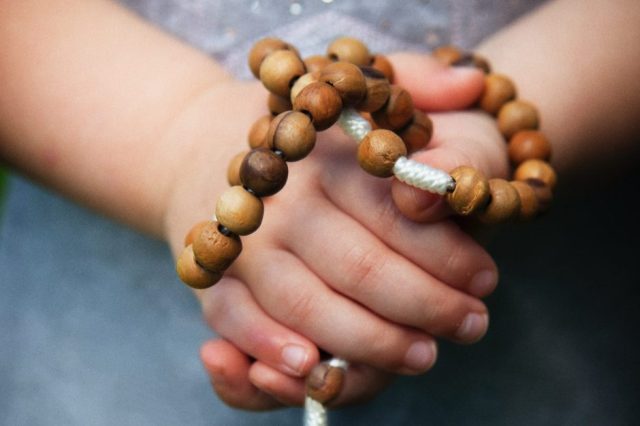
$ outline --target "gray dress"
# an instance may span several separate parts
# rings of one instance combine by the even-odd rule
[[[199,344],[214,334],[202,323],[200,311],[191,294],[175,278],[171,256],[165,245],[144,237],[74,205],[18,177],[12,177],[0,230],[0,419],[1,425],[299,425],[300,410],[291,409],[268,413],[248,413],[227,408],[213,394],[198,359]],[[638,227],[635,210],[618,202],[625,194],[637,193],[638,177],[593,184],[587,194],[560,194],[552,212],[537,222],[502,232],[489,247],[501,268],[501,287],[487,300],[493,317],[490,332],[482,342],[469,348],[442,343],[439,363],[428,375],[400,379],[371,403],[337,411],[332,418],[334,425],[403,425],[444,424],[461,425],[638,424],[638,319],[635,298],[639,281],[633,267],[637,264]],[[539,2],[482,0],[380,1],[312,0],[289,1],[125,0],[139,14],[211,54],[239,77],[249,77],[244,58],[253,40],[270,33],[296,43],[304,54],[319,53],[330,39],[345,34],[361,37],[376,51],[385,52],[400,49],[426,50],[449,41],[469,48]]]

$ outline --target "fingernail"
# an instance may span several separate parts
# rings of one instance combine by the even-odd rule
[[[488,323],[488,314],[470,313],[465,318],[456,333],[456,337],[463,342],[473,343],[481,339],[487,331]]]
[[[300,375],[305,365],[309,355],[306,349],[302,346],[293,344],[290,344],[283,347],[281,355],[284,362],[287,367],[292,370],[295,374]]]
[[[469,293],[477,297],[484,297],[490,294],[495,288],[497,284],[498,279],[496,271],[490,270],[484,270],[477,273],[472,279],[469,285]]]
[[[406,353],[404,361],[407,368],[416,371],[423,371],[427,370],[435,363],[437,350],[435,341],[426,342],[424,341],[420,341],[412,344]]]

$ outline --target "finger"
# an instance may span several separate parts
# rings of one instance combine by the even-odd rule
[[[252,259],[252,268],[243,265],[247,258],[238,258],[239,267],[237,272],[241,280],[249,285],[252,293],[265,311],[277,321],[306,336],[326,351],[349,360],[369,364],[378,368],[402,374],[417,374],[430,368],[436,360],[436,345],[434,340],[423,332],[384,320],[359,304],[334,292],[313,273],[295,255],[283,250],[272,250],[267,253],[263,250],[253,250],[248,246],[248,254]]]
[[[249,373],[249,378],[254,386],[283,404],[289,406],[301,406],[304,404],[305,392],[305,379],[292,377],[282,373],[261,362],[255,362],[251,367]]]
[[[201,348],[200,355],[204,366],[210,377],[213,388],[221,400],[232,407],[250,410],[267,410],[277,408],[281,406],[279,402],[253,385],[249,380],[250,363],[248,357],[238,350],[229,342],[222,340],[212,340],[204,343]]]
[[[318,350],[312,342],[278,323],[268,316],[257,304],[245,285],[236,279],[226,277],[215,286],[205,292],[202,299],[204,315],[210,326],[221,336],[232,342],[241,351],[259,360],[284,373],[300,377],[306,375],[319,359]]]
[[[420,54],[400,53],[389,56],[394,67],[395,83],[409,91],[417,108],[428,111],[440,111],[467,108],[477,101],[484,88],[484,77],[482,71],[469,67],[447,67],[428,55]]]
[[[489,178],[507,176],[508,168],[506,145],[495,124],[490,117],[475,113],[456,113],[455,115],[437,114],[430,115],[434,122],[434,136],[429,148],[415,153],[411,159],[449,172],[455,168],[464,165],[473,167],[480,171]],[[392,184],[392,193],[393,199],[399,210],[409,219],[419,222],[433,222],[453,214],[441,196],[417,189],[395,179]],[[460,123],[464,123],[464,130],[461,131]]]

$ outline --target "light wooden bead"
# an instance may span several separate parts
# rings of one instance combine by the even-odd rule
[[[510,140],[508,146],[508,154],[511,162],[516,166],[530,159],[536,159],[549,161],[551,154],[551,146],[547,139],[542,132],[530,130],[525,130],[516,133]]]
[[[261,117],[251,126],[248,137],[248,143],[251,148],[266,147],[266,138],[268,131],[271,120],[272,122],[273,116],[269,114]]]
[[[290,50],[277,50],[268,55],[262,62],[260,69],[260,79],[264,86],[271,92],[282,97],[290,97],[290,89],[296,79],[306,73],[304,64],[297,54]]]
[[[503,105],[515,99],[516,95],[516,88],[512,81],[506,76],[499,74],[490,74],[485,77],[485,86],[479,102],[480,107],[489,114],[494,115],[498,114]]]
[[[528,179],[524,182],[527,184],[534,190],[536,197],[538,201],[538,211],[541,213],[546,212],[551,206],[553,199],[553,193],[550,187],[540,180],[536,179]]]
[[[498,114],[498,127],[505,138],[510,139],[516,133],[523,130],[536,130],[539,126],[539,120],[537,110],[531,103],[519,100],[509,102],[502,106]]]
[[[407,154],[405,145],[401,138],[393,132],[385,129],[371,130],[360,143],[358,147],[357,157],[360,165],[363,169],[374,176],[383,177],[389,177],[393,175],[393,168],[395,163],[398,158]]]
[[[249,151],[242,151],[234,156],[230,162],[227,171],[227,180],[230,186],[235,186],[241,184],[240,175],[240,168],[243,161],[245,157]]]
[[[395,76],[393,67],[392,65],[385,55],[380,54],[376,54],[373,56],[373,60],[371,64],[371,67],[383,73],[387,79],[391,84],[394,83]]]
[[[281,113],[292,109],[292,104],[289,97],[283,97],[270,93],[268,97],[267,104],[269,111],[273,116],[277,115]]]
[[[433,131],[433,124],[430,118],[423,112],[415,108],[413,118],[409,125],[400,131],[399,135],[406,145],[408,153],[412,153],[417,151],[426,147],[431,139]]]
[[[371,61],[371,55],[366,45],[359,40],[349,37],[342,37],[333,41],[327,48],[327,56],[334,61],[345,61],[360,66],[369,65]]]
[[[307,86],[312,83],[319,81],[320,71],[316,71],[314,72],[308,72],[296,80],[294,84],[291,89],[290,96],[291,103],[293,103],[300,92]]]
[[[536,159],[532,159],[524,162],[519,166],[517,168],[514,173],[514,180],[525,181],[529,179],[536,179],[541,181],[553,190],[557,182],[557,176],[555,170],[550,165],[550,164],[544,161]]]
[[[202,221],[194,225],[185,236],[184,243],[185,247],[192,244],[195,239],[199,235],[202,230],[209,222],[207,219],[206,221]]]
[[[288,43],[276,38],[268,37],[262,39],[255,43],[250,51],[248,59],[250,70],[256,78],[259,78],[259,74],[260,66],[265,58],[274,51],[291,49],[291,47]]]
[[[295,99],[293,105],[295,110],[308,113],[316,130],[319,131],[324,130],[332,126],[338,119],[342,110],[342,100],[336,89],[326,83],[320,82],[316,82],[308,85],[301,91]]]
[[[456,182],[454,191],[446,195],[446,199],[451,208],[458,214],[466,216],[483,209],[489,201],[490,193],[489,182],[483,173],[469,166],[459,166],[449,173]]]
[[[205,269],[196,262],[191,244],[188,246],[184,248],[176,263],[176,270],[179,277],[184,283],[193,288],[198,289],[204,289],[212,286],[218,282],[222,277],[223,274],[219,272],[212,272]]]
[[[478,218],[482,223],[491,224],[505,223],[513,220],[518,217],[521,207],[521,203],[518,192],[510,183],[503,179],[489,179],[490,201],[484,210],[478,213]]]
[[[313,55],[304,59],[304,63],[307,70],[307,72],[318,72],[322,70],[326,66],[332,63],[331,59],[325,56],[321,55]]]
[[[391,91],[389,82],[383,73],[376,69],[371,67],[361,67],[362,74],[364,75],[366,88],[364,97],[357,108],[361,111],[372,112],[381,109],[386,103],[389,98]]]
[[[373,118],[380,127],[392,130],[397,130],[402,128],[410,121],[413,116],[414,110],[413,100],[408,92],[400,87],[392,84],[389,89],[391,89],[389,98],[384,107],[376,111],[371,114]]]
[[[356,105],[363,99],[367,91],[367,87],[364,75],[358,66],[348,62],[341,61],[332,63],[324,67],[320,74],[319,80],[328,83],[337,90],[341,97],[344,105]]]
[[[242,250],[242,244],[240,239],[237,235],[230,233],[226,235],[219,230],[219,223],[215,221],[209,221],[192,243],[192,247],[196,262],[201,266],[211,272],[224,272],[233,262],[238,257]]]
[[[243,186],[254,193],[257,197],[264,197],[272,195],[276,193],[285,185],[288,175],[288,168],[286,162],[279,156],[271,150],[266,148],[258,148],[249,152],[245,157],[241,165],[240,172],[240,178]]]
[[[442,63],[449,66],[458,61],[462,58],[463,52],[458,48],[454,46],[450,45],[445,45],[437,48],[432,52],[432,56],[437,60]]]
[[[519,181],[513,181],[509,183],[517,190],[521,204],[518,216],[519,219],[525,221],[530,220],[536,216],[539,210],[539,205],[535,190],[529,184]]]
[[[325,363],[322,363],[317,365],[312,369],[305,382],[306,388],[306,395],[323,404],[325,404],[336,398],[340,393],[343,387],[344,379],[344,369],[331,366]]]
[[[269,148],[281,151],[283,153],[285,160],[290,162],[300,160],[305,157],[311,152],[315,145],[316,137],[316,132],[309,116],[299,111],[287,111],[277,116],[271,123],[267,137],[267,144]]]
[[[225,191],[218,200],[216,207],[216,217],[220,224],[221,224],[232,232],[239,235],[247,235],[258,229],[262,221],[264,208],[261,200],[257,197],[250,193],[241,186],[233,186]]]

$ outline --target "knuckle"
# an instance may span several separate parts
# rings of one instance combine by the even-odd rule
[[[377,286],[375,285],[384,267],[386,260],[376,249],[366,248],[355,245],[345,254],[345,265],[347,265],[347,274],[345,282],[345,290],[353,295],[356,294],[360,296],[374,292]]]
[[[309,319],[314,317],[314,308],[316,304],[311,293],[302,291],[304,292],[300,292],[290,293],[286,300],[285,299],[286,307],[281,311],[285,314],[283,318],[287,323],[299,326],[308,323]]]

